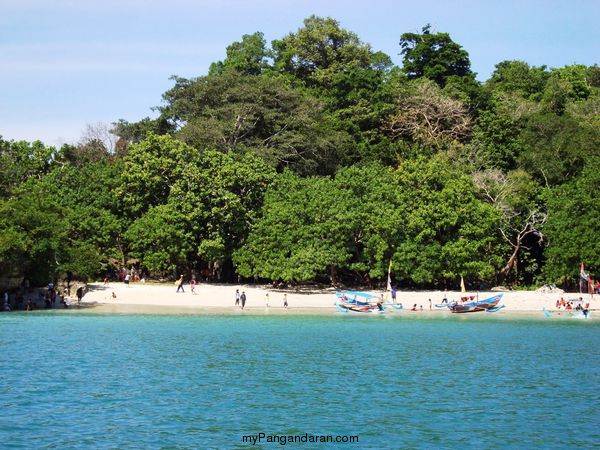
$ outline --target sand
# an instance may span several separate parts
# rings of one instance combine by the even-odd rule
[[[133,283],[128,286],[122,283],[91,283],[82,301],[81,309],[110,313],[192,313],[217,314],[280,313],[285,314],[304,313],[336,313],[334,289],[276,289],[269,286],[239,285],[198,284],[192,294],[189,284],[184,285],[185,292],[176,292],[177,287],[173,284]],[[591,311],[600,309],[600,296],[575,293],[556,294],[531,291],[510,291],[504,293],[501,303],[505,308],[493,315],[535,314],[539,315],[543,314],[543,308],[556,315],[560,311],[564,316],[569,314],[563,310],[556,311],[556,301],[562,297],[566,300],[576,301],[581,296],[585,304],[589,302]],[[449,301],[458,300],[465,295],[474,296],[481,300],[497,294],[497,292],[470,292],[465,294],[454,291],[398,291],[397,302],[403,304],[404,310],[400,314],[421,314],[420,307],[424,308],[422,315],[435,314],[449,314],[448,309],[437,309],[434,304],[440,304],[445,294]],[[246,308],[242,310],[234,305],[236,289],[247,294]],[[289,308],[283,308],[284,294],[287,296]],[[417,313],[408,310],[417,303]],[[76,299],[68,299],[71,305],[76,304]],[[367,291],[379,295],[384,291]],[[269,295],[269,308],[265,307]]]

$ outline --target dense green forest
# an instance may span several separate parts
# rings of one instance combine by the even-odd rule
[[[207,74],[189,79],[176,77],[157,108],[158,116],[131,123],[120,119],[113,124],[114,146],[93,133],[83,143],[55,148],[37,142],[0,141],[0,276],[27,277],[40,284],[66,271],[83,278],[99,277],[120,266],[133,266],[154,278],[204,274],[216,281],[250,280],[294,282],[310,281],[370,285],[384,282],[391,262],[393,280],[400,286],[455,286],[462,274],[470,285],[568,283],[577,279],[582,260],[591,271],[600,270],[600,203],[600,66],[573,65],[560,68],[534,67],[523,61],[500,61],[488,81],[479,82],[471,70],[468,52],[446,34],[425,26],[420,33],[401,33],[398,48],[403,67],[394,67],[389,56],[374,49],[333,19],[311,16],[298,30],[268,44],[261,33],[246,35],[226,48],[226,58],[211,65]]]

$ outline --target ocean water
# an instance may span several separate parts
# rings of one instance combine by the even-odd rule
[[[248,436],[264,435],[257,448],[591,448],[600,446],[600,324],[594,321],[522,320],[490,319],[485,316],[416,319],[354,316],[198,316],[108,315],[36,312],[0,314],[0,448],[249,448]],[[285,443],[276,435],[301,438],[358,436],[358,443]]]

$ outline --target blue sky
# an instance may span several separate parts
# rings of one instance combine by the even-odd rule
[[[224,58],[226,46],[247,34],[262,31],[269,42],[301,27],[303,19],[313,14],[333,17],[376,50],[384,51],[400,66],[398,38],[404,32],[418,32],[425,23],[431,23],[433,30],[446,32],[469,52],[472,66],[481,81],[487,79],[499,61],[518,59],[536,65],[555,67],[576,63],[591,65],[600,63],[600,0],[443,1],[439,0],[405,1],[381,0],[360,1],[314,0],[174,0],[164,1],[142,0],[0,0],[0,135],[5,139],[41,140],[50,145],[77,142],[87,124],[109,123],[122,118],[132,122],[154,113],[149,109],[160,104],[162,93],[172,86],[170,75],[192,77],[205,74],[210,63]]]

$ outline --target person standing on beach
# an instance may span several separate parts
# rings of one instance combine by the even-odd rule
[[[267,292],[266,294],[265,305],[268,310],[269,307],[269,293]]]
[[[288,308],[287,294],[285,293],[284,292],[283,304],[284,308]]]
[[[78,288],[76,292],[77,300],[78,307],[80,305],[81,301],[82,298],[84,294],[84,289],[86,289],[82,286]]]
[[[395,305],[396,304],[397,292],[394,286],[393,288],[392,286],[391,291],[391,295],[392,301]]]
[[[240,294],[239,289],[236,289],[235,296],[235,306],[239,306],[240,302]]]
[[[196,282],[195,278],[192,278],[190,285],[191,293],[194,295],[196,295],[195,289],[196,287]]]
[[[176,293],[178,293],[180,290],[181,288],[181,292],[185,293],[184,292],[183,286],[184,282],[184,277],[182,274],[179,279],[176,282],[176,283],[178,286]]]
[[[243,310],[245,306],[246,300],[246,295],[244,291],[242,291],[242,293],[240,297],[241,305],[241,309]]]
[[[429,309],[432,310],[432,301],[433,300],[429,299]]]

